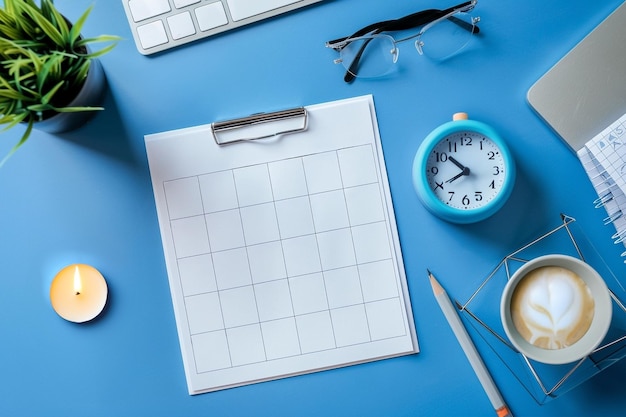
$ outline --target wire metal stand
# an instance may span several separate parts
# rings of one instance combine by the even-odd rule
[[[540,405],[559,396],[572,389],[626,356],[626,308],[623,300],[626,300],[626,291],[604,260],[587,239],[573,217],[562,214],[560,225],[504,257],[478,286],[465,302],[455,302],[469,330],[484,339],[491,349]],[[503,329],[498,314],[494,314],[494,310],[499,312],[500,296],[507,282],[518,268],[529,260],[542,255],[559,253],[577,257],[593,266],[606,282],[614,305],[612,323],[607,335],[598,348],[588,356],[574,363],[563,365],[548,365],[533,361],[517,351],[509,342]]]

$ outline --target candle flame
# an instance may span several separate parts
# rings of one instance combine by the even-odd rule
[[[76,295],[79,295],[82,291],[82,282],[79,269],[77,265],[75,268],[74,277],[74,290]]]

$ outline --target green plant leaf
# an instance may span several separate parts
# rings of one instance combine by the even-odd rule
[[[62,34],[58,28],[50,21],[44,17],[40,10],[28,4],[23,5],[24,12],[28,14],[32,19],[39,27],[57,46],[62,47],[67,45],[66,39],[64,39]]]
[[[13,112],[12,114],[8,114],[0,117],[0,123],[5,124],[9,124],[2,130],[8,130],[19,123],[23,122],[28,116],[28,112],[25,110],[18,112]]]
[[[47,18],[56,26],[64,40],[64,43],[71,45],[70,38],[70,30],[66,20],[63,16],[54,6],[52,1],[42,0],[41,3],[41,7],[42,11]]]
[[[70,31],[69,37],[70,45],[74,46],[77,40],[80,38],[82,30],[86,20],[90,14],[93,8],[93,4],[74,22]]]
[[[0,167],[2,167],[11,156],[26,142],[30,135],[33,129],[34,121],[33,119],[30,119],[26,129],[21,138],[18,142],[0,162]],[[5,130],[9,129],[20,123],[25,120],[28,116],[28,114],[24,114],[24,116],[21,120],[17,120],[6,127]]]
[[[89,44],[95,43],[110,42],[117,42],[123,39],[122,37],[113,35],[98,35],[100,36],[89,38],[85,38],[81,39],[77,42],[77,46],[85,46]]]
[[[15,29],[16,22],[14,17],[6,11],[0,8],[0,33],[4,37],[11,39],[15,39],[17,34],[20,32]]]
[[[60,68],[62,63],[65,58],[62,54],[58,54],[50,57],[41,67],[37,73],[37,90],[43,94],[43,89],[45,84],[49,79],[49,75],[52,74],[58,76],[60,73]],[[42,100],[47,96],[43,95]],[[61,87],[56,87],[55,91]],[[62,86],[63,82],[60,83]]]
[[[78,106],[76,107],[51,108],[53,110],[60,113],[84,112],[87,111],[99,111],[104,110],[104,107],[96,106]]]
[[[14,12],[16,11],[15,6],[15,1],[13,0],[5,0],[4,2],[5,6],[5,10],[6,10],[8,14],[15,16],[16,13]]]
[[[20,37],[13,38],[14,40],[25,39],[38,39],[41,35],[41,30],[35,22],[30,14],[33,13],[39,13],[36,6],[32,1],[24,0],[11,1],[12,9],[12,13],[14,20],[15,28],[20,32]]]
[[[106,54],[112,50],[116,45],[116,43],[113,43],[97,51],[91,51],[86,54],[80,56],[91,59],[99,57]],[[117,40],[116,37],[111,37],[110,41],[118,42],[119,38]],[[92,43],[97,42],[94,40],[88,40],[88,42],[84,42],[84,44]],[[104,42],[108,40],[106,40],[98,40],[98,42]],[[78,42],[82,44],[83,42]]]
[[[65,81],[59,81],[56,85],[51,88],[46,94],[42,95],[41,100],[40,100],[42,105],[47,106],[50,102],[56,93],[62,88],[65,83]],[[34,107],[29,106],[29,109],[33,108],[34,110]],[[44,109],[45,110],[48,108]],[[38,111],[40,110],[35,110]]]
[[[5,98],[13,100],[23,100],[24,96],[22,94],[15,90],[11,89],[0,89],[0,96],[1,98]]]
[[[85,60],[81,66],[75,68],[75,72],[73,75],[74,79],[77,81],[83,82],[86,78],[88,74],[88,72],[91,66],[91,61],[89,60]]]

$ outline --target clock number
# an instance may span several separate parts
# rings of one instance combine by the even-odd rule
[[[494,170],[494,171],[493,175],[499,175],[501,172],[499,166],[493,166]]]
[[[488,154],[488,159],[490,160],[494,160],[495,158],[496,153],[492,151],[489,151]]]
[[[435,191],[437,188],[441,188],[441,190],[445,189],[443,187],[443,183],[444,185],[443,180],[441,183],[437,183],[435,180]]]
[[[464,137],[462,137],[460,142],[462,146],[472,146],[472,137],[466,136]]]
[[[468,196],[466,195],[464,195],[461,201],[463,205],[467,206],[468,205],[470,204],[470,200]]]
[[[446,153],[444,152],[435,152],[437,162],[446,162],[448,159],[448,157]]]
[[[475,200],[478,201],[482,201],[483,198],[482,193],[483,192],[477,191],[475,193]]]
[[[436,166],[432,166],[430,170],[433,175],[437,175],[438,173],[438,168]]]
[[[495,180],[491,180],[493,181],[489,184],[489,188],[494,189],[495,189]]]
[[[453,152],[456,153],[457,151],[457,146],[456,142],[457,141],[453,142],[448,141],[448,148],[449,152]]]
[[[450,196],[449,200],[448,201],[448,202],[452,201],[453,198],[455,193],[454,191],[449,191],[448,193]]]

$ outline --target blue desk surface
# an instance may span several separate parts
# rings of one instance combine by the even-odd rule
[[[469,282],[490,269],[510,249],[558,222],[561,211],[575,217],[604,256],[614,261],[619,275],[624,272],[619,249],[610,242],[611,228],[602,225],[603,211],[593,208],[594,191],[577,159],[529,107],[524,96],[532,83],[617,6],[621,0],[585,1],[479,1],[475,14],[481,15],[481,32],[465,55],[439,65],[419,56],[410,44],[402,44],[397,74],[383,79],[343,83],[341,68],[333,64],[334,53],[323,44],[374,21],[397,17],[426,8],[446,8],[456,2],[437,0],[391,1],[369,0],[332,0],[279,18],[152,57],[144,57],[136,51],[120,0],[99,0],[86,24],[85,35],[116,34],[126,38],[102,60],[109,82],[106,109],[77,131],[55,135],[37,132],[0,172],[0,416],[401,416],[493,415],[492,408],[436,303],[425,274],[430,267],[453,297],[466,290]],[[255,113],[329,101],[365,94],[374,96],[421,350],[419,354],[195,396],[187,392],[142,135]],[[410,172],[413,156],[423,136],[460,110],[495,127],[508,140],[518,164],[518,178],[512,198],[498,214],[483,222],[469,226],[450,225],[430,215],[419,202],[412,188]],[[608,415],[626,410],[623,385],[626,363],[619,362],[580,387],[544,405],[538,405],[505,368],[486,357],[496,383],[516,416]],[[52,276],[65,265],[80,262],[96,266],[108,280],[111,300],[103,316],[91,323],[79,326],[62,320],[51,308],[48,293]],[[89,2],[57,0],[58,7],[70,18],[77,18]],[[21,126],[0,136],[0,150],[3,156],[23,132]]]

